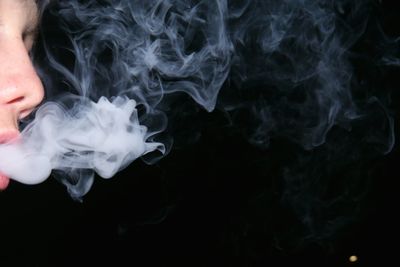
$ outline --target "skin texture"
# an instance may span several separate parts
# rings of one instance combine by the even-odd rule
[[[29,56],[29,52],[32,48],[35,38],[38,19],[38,12],[36,4],[34,0],[0,0],[0,143],[6,143],[18,138],[18,121],[30,114],[33,110],[43,99],[44,92],[42,84],[33,66]],[[0,190],[4,190],[9,183],[9,179],[0,173]]]

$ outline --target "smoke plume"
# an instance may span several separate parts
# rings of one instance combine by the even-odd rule
[[[34,118],[25,122],[21,141],[1,146],[0,155],[8,155],[0,160],[1,171],[18,181],[30,184],[42,182],[49,176],[52,170],[67,187],[72,196],[78,198],[89,191],[95,172],[103,178],[109,178],[138,158],[152,164],[170,151],[174,137],[169,125],[184,114],[183,110],[187,101],[193,101],[197,106],[210,112],[216,109],[225,111],[234,128],[244,134],[252,144],[267,148],[272,138],[284,138],[298,144],[308,151],[323,145],[332,129],[339,128],[350,134],[353,124],[370,117],[368,111],[377,109],[381,111],[373,114],[381,124],[366,132],[363,141],[384,153],[389,153],[394,143],[393,122],[385,102],[357,78],[352,60],[357,56],[353,49],[368,27],[370,11],[379,3],[374,1],[248,0],[223,0],[219,1],[199,0],[96,0],[82,1],[53,1],[43,13],[40,37],[33,58],[47,90],[47,102],[38,109]],[[398,64],[398,58],[385,54],[380,60],[390,65]]]

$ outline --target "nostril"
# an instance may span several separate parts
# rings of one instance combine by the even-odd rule
[[[12,104],[20,102],[26,97],[22,96],[17,98],[16,98],[6,103],[8,104]]]

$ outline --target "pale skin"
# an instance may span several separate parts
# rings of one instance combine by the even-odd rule
[[[10,142],[18,138],[19,133],[18,122],[21,119],[29,115],[35,108],[43,100],[44,92],[43,86],[32,64],[29,53],[34,43],[39,16],[37,7],[34,0],[0,0],[0,144]],[[0,190],[4,190],[9,185],[9,178],[0,173]]]

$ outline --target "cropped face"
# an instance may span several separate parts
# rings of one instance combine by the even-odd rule
[[[18,125],[18,121],[30,114],[37,105],[42,101],[44,93],[42,84],[33,67],[29,54],[34,42],[38,23],[38,10],[34,0],[0,0],[0,143],[6,143],[18,138],[19,132]],[[9,182],[9,178],[0,173],[0,190],[6,189]]]

